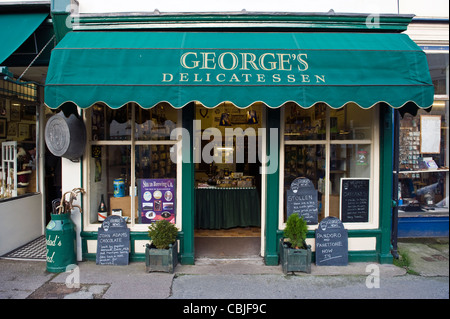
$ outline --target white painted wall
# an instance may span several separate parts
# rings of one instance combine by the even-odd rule
[[[41,210],[42,204],[42,194],[28,196],[6,201],[0,203],[0,256],[5,254],[31,241],[44,234],[44,228],[42,220],[42,214]]]
[[[63,194],[68,191],[71,191],[72,189],[82,187],[81,180],[82,173],[81,164],[83,162],[73,162],[66,158],[62,158],[61,164],[62,174],[62,192]],[[82,229],[82,225],[81,222],[82,218],[81,214],[76,207],[71,213],[71,219],[75,226],[76,237],[77,247],[77,260],[80,261],[82,260],[82,256],[81,241],[80,233]],[[73,205],[79,205],[81,208],[81,201],[82,195],[78,195],[77,200],[73,201]],[[69,195],[67,195],[66,199],[69,200]]]

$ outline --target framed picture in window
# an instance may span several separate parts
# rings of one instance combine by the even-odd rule
[[[7,123],[6,119],[0,118],[0,138],[6,138],[7,128]]]
[[[15,138],[17,135],[17,123],[13,122],[8,122],[7,135],[7,136],[11,138]]]
[[[29,125],[27,124],[19,123],[18,125],[19,139],[26,139],[30,137]]]
[[[10,109],[10,119],[11,121],[15,121],[17,122],[21,120],[21,106],[19,103],[11,102]]]
[[[7,118],[9,114],[7,113],[9,113],[6,105],[6,101],[1,99],[0,100],[0,117],[3,117]]]

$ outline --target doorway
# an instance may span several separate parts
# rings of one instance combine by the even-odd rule
[[[257,256],[261,254],[261,177],[260,170],[261,164],[257,155],[258,132],[261,127],[263,104],[254,104],[245,109],[240,109],[229,103],[223,103],[212,109],[208,109],[200,104],[196,104],[195,120],[197,121],[197,131],[195,151],[195,185],[196,207],[194,227],[195,258],[221,258]]]

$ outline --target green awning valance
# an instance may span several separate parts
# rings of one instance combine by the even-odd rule
[[[21,14],[0,14],[0,28],[1,32],[0,39],[0,64],[4,61],[22,45],[22,44],[40,25],[48,15],[48,13],[25,13]]]
[[[271,107],[278,107],[291,100],[306,108],[323,101],[335,109],[351,101],[366,109],[379,102],[385,102],[397,109],[409,102],[425,108],[432,105],[434,91],[425,54],[406,34],[368,33],[276,33],[210,32],[93,32],[83,31],[68,33],[52,52],[45,90],[45,103],[53,109],[68,101],[73,102],[83,109],[102,101],[112,108],[118,108],[129,102],[135,102],[144,108],[149,108],[162,101],[166,101],[176,108],[182,107],[192,101],[199,101],[207,107],[214,107],[227,100],[239,107],[246,107],[259,100]]]

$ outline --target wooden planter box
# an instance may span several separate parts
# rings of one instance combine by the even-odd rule
[[[288,242],[284,242],[284,238],[281,238],[279,243],[280,253],[280,262],[282,266],[283,273],[286,274],[289,272],[302,272],[311,273],[311,246],[304,244],[309,248],[305,249],[298,249],[290,248]]]
[[[177,241],[175,244],[171,245],[169,249],[157,249],[148,244],[146,246],[146,253],[145,251],[146,259],[146,271],[149,272],[157,271],[164,272],[173,273],[176,266],[178,262],[178,258]]]

